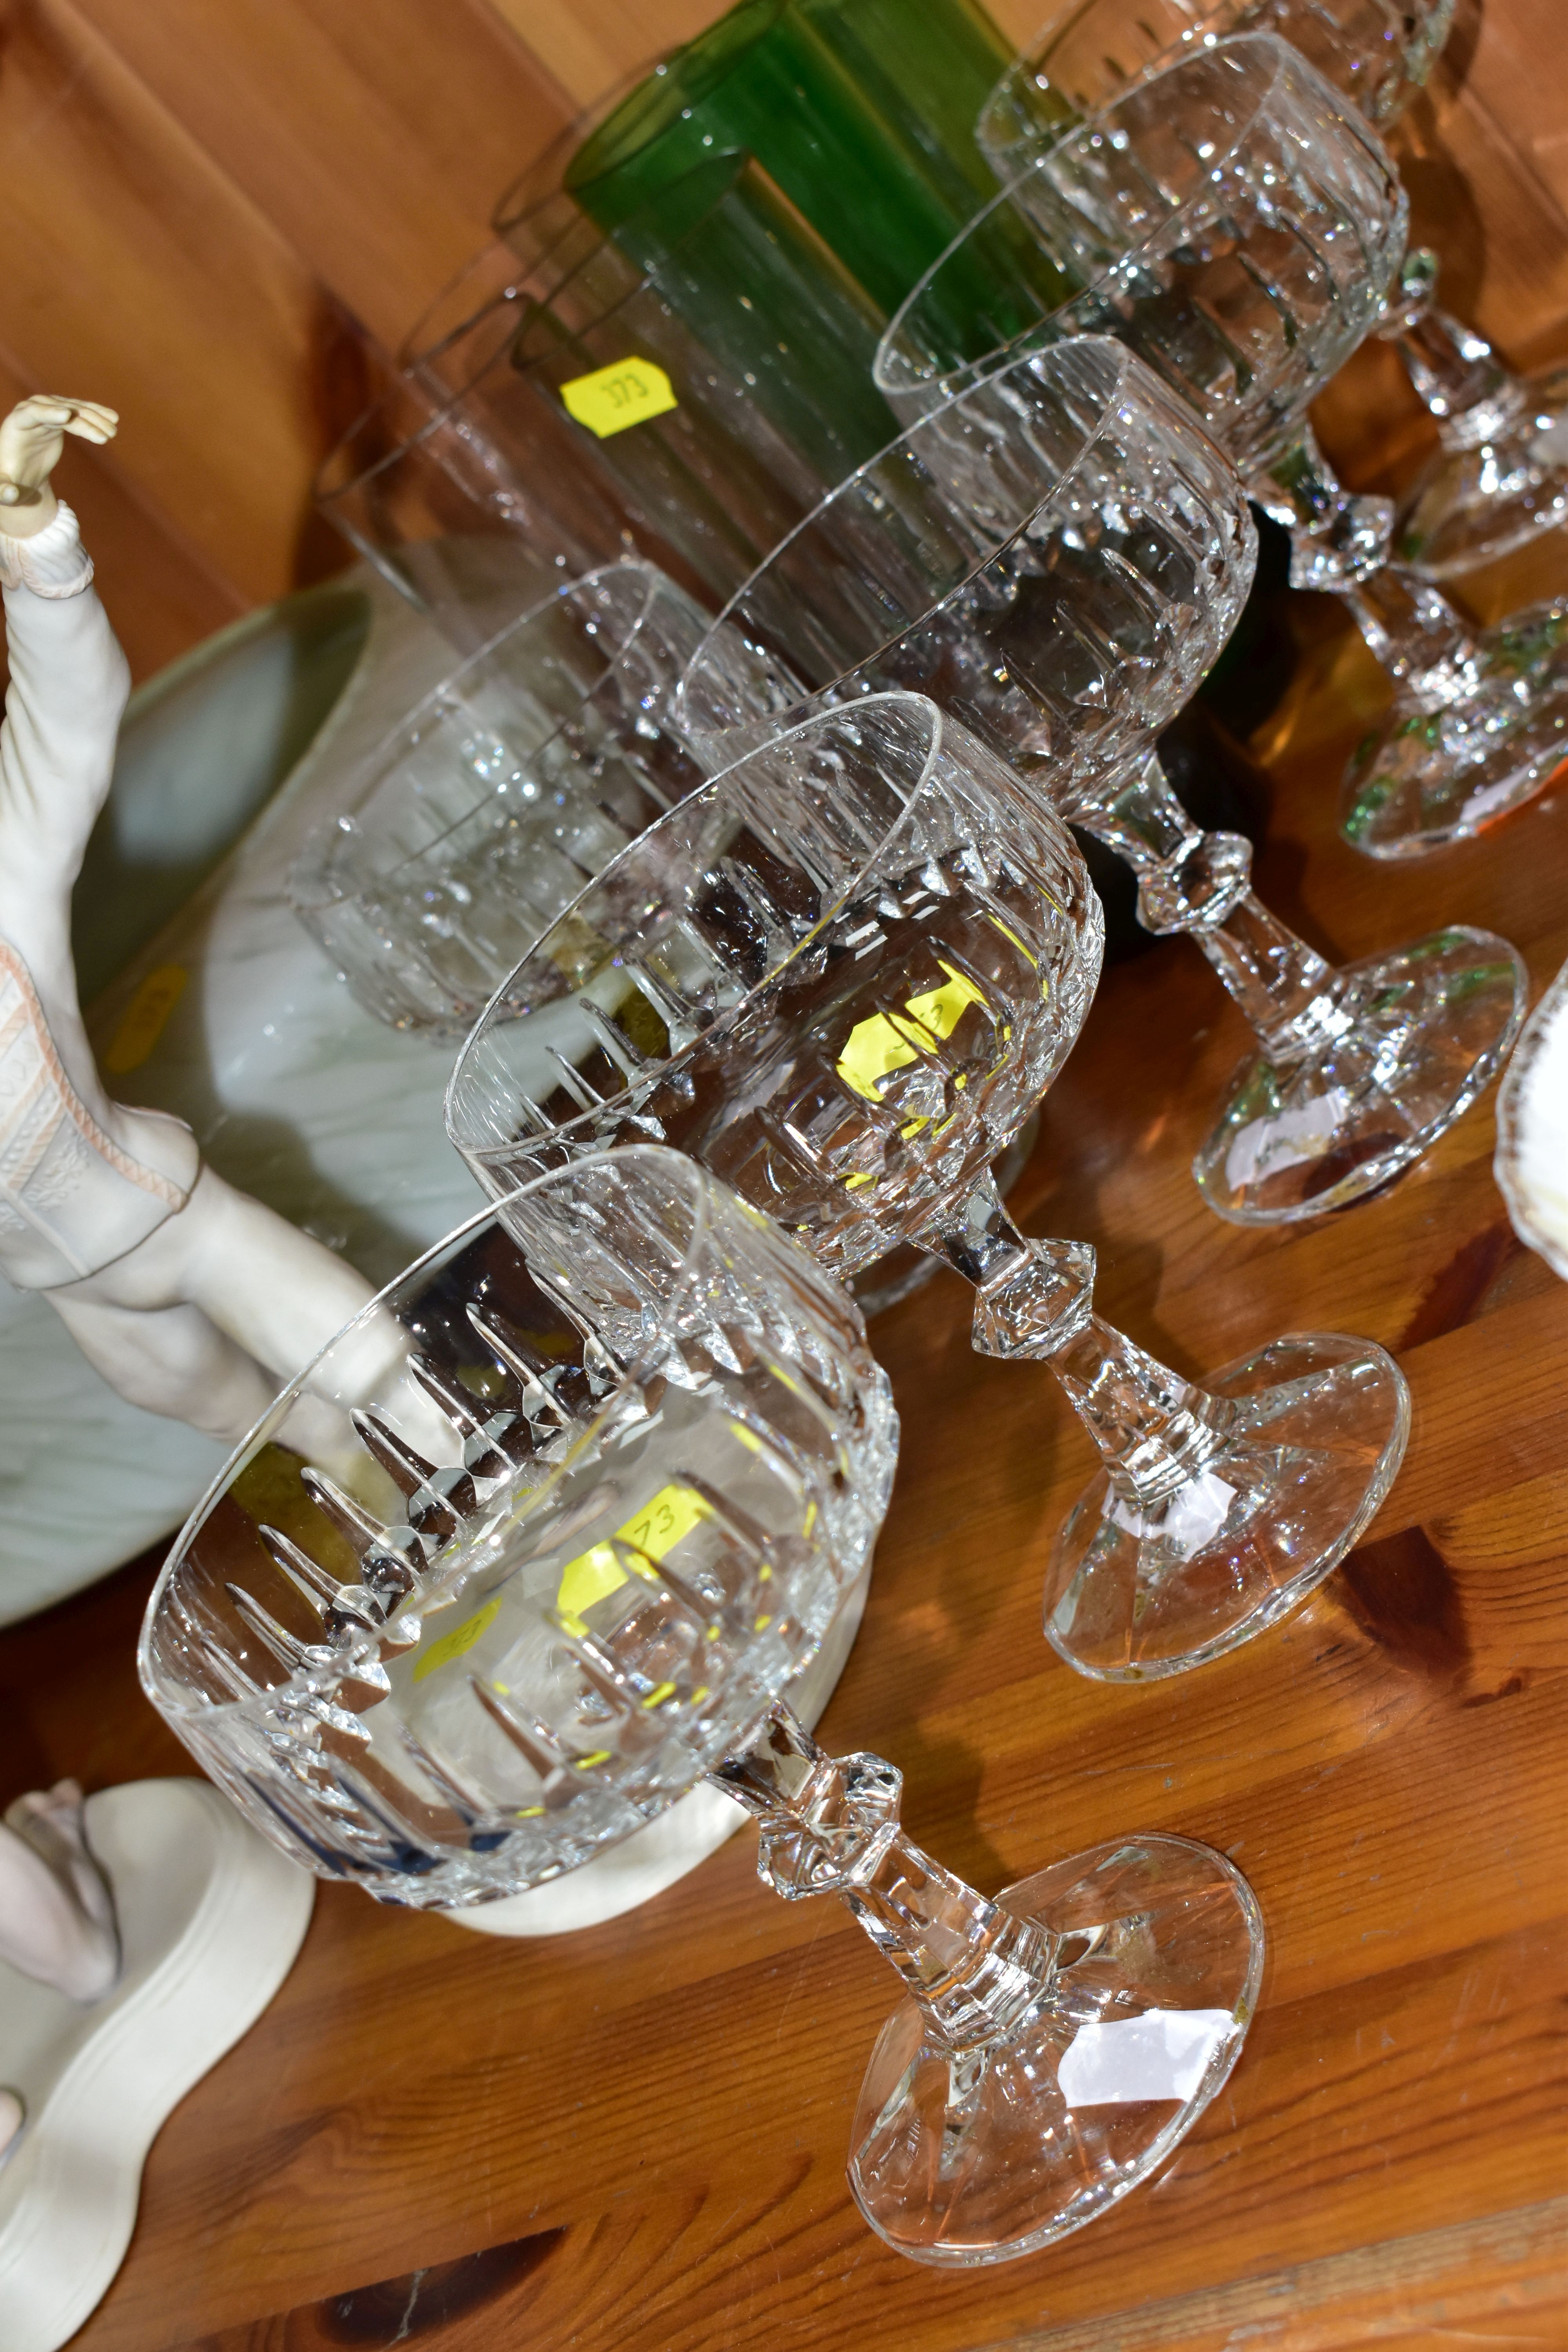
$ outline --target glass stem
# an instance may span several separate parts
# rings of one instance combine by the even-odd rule
[[[1437,589],[1388,566],[1340,591],[1355,618],[1365,643],[1384,669],[1425,709],[1436,709],[1458,698],[1473,684],[1472,667],[1477,649],[1474,632],[1454,605]]]
[[[1408,252],[1379,335],[1398,344],[1417,394],[1437,423],[1443,442],[1452,447],[1474,447],[1507,431],[1521,416],[1528,402],[1526,390],[1484,337],[1436,307],[1438,259],[1430,248],[1415,247]]]
[[[977,1351],[996,1357],[1047,1361],[1099,1450],[1113,1486],[1128,1503],[1146,1509],[1163,1502],[1203,1471],[1227,1441],[1236,1409],[1185,1381],[1141,1349],[1091,1311],[1096,1253],[1087,1244],[1057,1239],[1029,1240],[1015,1226],[988,1174],[923,1245],[943,1255],[977,1290],[973,1335]]]
[[[930,2036],[956,2052],[982,2052],[1004,2039],[1019,2019],[1052,1988],[1061,1938],[1006,1912],[929,1856],[904,1834],[899,1820],[902,1774],[869,1753],[834,1759],[822,1751],[786,1706],[776,1705],[747,1750],[719,1766],[710,1778],[759,1821],[759,1875],[786,1900],[824,1893],[838,1895],[896,1971],[924,2016]]]
[[[1205,833],[1194,823],[1171,786],[1156,754],[1098,807],[1074,809],[1073,818],[1128,861],[1139,879],[1139,920],[1157,935],[1184,930],[1195,940],[1276,1066],[1288,1066],[1330,1039],[1334,1030],[1333,968],[1268,909],[1250,886],[1251,845],[1237,834]]]
[[[1290,585],[1338,594],[1347,603],[1374,658],[1422,708],[1438,709],[1467,692],[1474,683],[1475,634],[1468,622],[1440,592],[1392,568],[1387,562],[1393,519],[1392,500],[1352,494],[1341,487],[1309,429],[1266,478],[1251,485],[1251,493],[1291,534]]]

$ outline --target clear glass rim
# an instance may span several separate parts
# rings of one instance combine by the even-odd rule
[[[524,300],[518,288],[508,288],[489,299],[472,316],[435,346],[406,363],[394,362],[389,382],[332,446],[318,468],[312,486],[313,504],[335,520],[338,508],[450,424],[486,377],[507,365]],[[367,425],[409,394],[426,411],[413,429],[393,438],[380,456],[340,480],[335,478]],[[471,339],[484,352],[455,389],[443,386],[438,395],[425,388],[423,367],[437,350],[447,352]]]
[[[1059,43],[1100,5],[1100,0],[1080,0],[1073,11],[1049,18],[1027,47],[1019,50],[998,79],[977,116],[975,138],[988,159],[994,159],[994,149],[985,140],[984,128],[1005,100],[1022,84],[1030,84]],[[1183,58],[1185,44],[1196,39],[1211,49],[1228,36],[1206,33],[1205,27],[1210,17],[1225,13],[1225,0],[1208,0],[1185,34],[1179,35],[1117,95],[1121,100]],[[995,143],[1004,155],[1014,152],[1025,142],[1015,140]]]
[[[311,494],[314,505],[335,522],[340,507],[449,424],[454,411],[468,397],[483,375],[505,357],[504,342],[458,389],[437,400],[422,390],[418,363],[394,366],[391,380],[344,432],[323,458],[313,479]],[[428,411],[414,429],[393,440],[379,457],[341,479],[336,478],[364,429],[377,415],[412,391]],[[507,299],[504,295],[494,299],[451,339],[479,329]]]
[[[174,1539],[146,1604],[138,1638],[137,1666],[142,1690],[160,1713],[166,1713],[163,1683],[152,1656],[152,1644],[163,1601],[195,1536],[229,1487],[237,1469],[301,1397],[309,1393],[311,1377],[351,1335],[369,1326],[402,1290],[489,1226],[500,1225],[517,1204],[541,1192],[574,1183],[593,1168],[624,1169],[629,1161],[651,1160],[688,1190],[693,1204],[692,1231],[658,1325],[637,1359],[602,1400],[568,1454],[529,1493],[520,1517],[526,1517],[549,1496],[640,1381],[686,1300],[711,1232],[711,1204],[720,1184],[698,1160],[668,1147],[646,1142],[583,1153],[563,1165],[545,1171],[486,1204],[420,1255],[336,1332],[276,1397],[218,1470]],[[176,1712],[190,1712],[181,1692]]]
[[[596,331],[644,293],[658,293],[660,272],[702,228],[749,170],[757,168],[755,158],[742,149],[723,149],[703,158],[678,176],[655,202],[664,203],[678,191],[706,176],[723,183],[714,194],[651,262],[642,263],[621,243],[619,235],[606,232],[555,281],[547,293],[525,294],[521,285],[515,291],[521,306],[512,338],[513,365],[521,376],[537,370],[548,353],[542,352],[518,358],[531,331],[609,247],[614,250],[636,280],[572,332],[574,336]],[[620,228],[629,229],[654,209],[651,202],[628,216]]]
[[[674,1069],[719,1027],[731,1028],[807,949],[879,864],[929,789],[952,723],[931,698],[909,689],[892,689],[858,698],[851,704],[817,710],[746,751],[662,816],[604,867],[540,934],[495,991],[459,1049],[446,1092],[445,1117],[447,1136],[464,1158],[489,1165],[503,1147],[465,1141],[466,1122],[459,1109],[461,1093],[472,1081],[474,1061],[493,1030],[506,1025],[500,1009],[520,971],[536,956],[550,935],[572,920],[585,899],[647,850],[658,835],[718,802],[728,780],[752,761],[768,756],[797,738],[831,724],[842,724],[877,708],[896,707],[912,719],[918,711],[929,732],[918,777],[907,791],[898,815],[802,939],[796,941],[698,1039],[652,1066],[662,1074]],[[600,1115],[585,1110],[553,1130],[566,1141]],[[627,1090],[625,1087],[606,1102],[612,1105]]]
[[[655,77],[674,73],[677,90],[689,108],[701,104],[728,80],[746,57],[772,32],[779,20],[796,7],[796,0],[742,0],[742,6],[726,11],[638,79],[600,119],[575,152],[613,127],[616,117]],[[664,117],[657,127],[627,144],[623,135],[584,185],[590,187],[643,154],[668,125]],[[737,39],[735,20],[748,12],[764,20]],[[694,59],[697,68],[695,84],[688,84],[687,70]],[[567,178],[569,163],[562,180],[574,196],[579,192]]]
[[[418,371],[455,345],[497,305],[513,297],[530,268],[543,268],[583,216],[566,220],[558,235],[530,265],[522,262],[504,239],[498,236],[470,258],[446,282],[410,329],[393,355],[400,373]],[[437,333],[428,331],[432,324],[441,319],[449,306],[460,308],[457,321]],[[456,303],[461,289],[469,285],[489,289]],[[543,211],[552,200],[545,197],[533,210]]]
[[[565,167],[572,154],[646,81],[668,73],[687,45],[679,44],[649,57],[617,79],[577,113],[505,187],[491,211],[489,225],[500,240],[561,192]]]
[[[836,506],[856,493],[869,476],[964,403],[1005,386],[1011,377],[1060,362],[1064,354],[1110,359],[1116,374],[1102,396],[1100,415],[1061,471],[1017,516],[1012,526],[921,614],[863,652],[824,686],[810,690],[810,698],[831,692],[854,672],[879,658],[961,593],[1015,541],[1042,508],[1058,496],[1091,453],[1115,404],[1124,396],[1128,377],[1142,366],[1127,344],[1109,335],[1081,335],[1021,352],[1006,367],[962,385],[836,486],[769,552],[726,604],[691,656],[676,691],[672,715],[678,730],[694,742],[703,736],[691,721],[689,689],[711,646],[763,579],[774,570],[788,550]],[[1202,422],[1194,416],[1194,430],[1203,432]]]
[[[1210,63],[1215,58],[1239,51],[1271,57],[1273,70],[1245,116],[1206,161],[1216,170],[1226,163],[1272,99],[1281,75],[1292,68],[1321,80],[1306,59],[1274,33],[1258,32],[1235,36],[1205,47],[1201,58],[1182,57],[1143,76],[1019,171],[973,216],[921,278],[892,315],[879,341],[872,373],[877,388],[889,397],[942,382],[942,373],[920,372],[910,366],[901,348],[904,327],[940,275],[1004,206],[1013,206],[1022,226],[1028,227],[1027,216],[1013,204],[1019,188],[1074,147],[1103,135],[1104,125],[1115,110],[1154,81]],[[1197,198],[1173,211],[1143,244],[1131,247],[1114,266],[1013,337],[951,373],[956,379],[989,370],[1001,356],[1033,336],[1045,333],[1077,305],[1089,300],[1158,236],[1163,239]]]
[[[661,592],[671,584],[648,560],[629,556],[606,562],[555,588],[500,628],[484,645],[436,684],[384,735],[355,768],[333,814],[311,828],[289,870],[289,889],[295,905],[337,903],[331,894],[317,895],[320,865],[331,840],[375,797],[382,781],[446,698],[461,691],[465,681],[519,632],[534,625],[574,594],[617,575],[639,580],[643,590],[639,605],[604,661],[596,677],[577,697],[577,709],[592,701],[628,656],[646,627]],[[563,718],[526,755],[534,760],[558,739],[570,719]],[[445,834],[435,835],[426,848],[381,871],[388,876],[433,846]],[[481,795],[472,805],[479,807],[489,795]]]

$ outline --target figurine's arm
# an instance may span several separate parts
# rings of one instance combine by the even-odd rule
[[[62,451],[64,435],[69,433],[100,446],[114,436],[118,427],[118,414],[102,404],[73,400],[52,394],[31,394],[16,404],[0,425],[0,511],[5,535],[19,541],[43,533],[52,521],[58,506],[49,478]]]
[[[277,1390],[373,1297],[369,1284],[331,1252],[203,1167],[190,1129],[166,1115],[111,1103],[100,1080],[79,1012],[70,947],[70,894],[89,832],[108,791],[127,685],[126,666],[95,594],[73,515],[56,502],[48,479],[68,432],[101,443],[116,429],[112,412],[86,404],[36,397],[0,423],[0,571],[13,677],[0,740],[0,1268],[15,1285],[47,1294],[87,1355],[121,1395],[235,1441],[260,1413]],[[348,1426],[337,1407],[309,1399],[330,1443]]]
[[[113,413],[97,406],[39,396],[22,403],[0,425],[0,562],[11,677],[0,740],[0,932],[23,953],[52,1021],[75,1029],[76,991],[69,950],[69,897],[90,830],[109,790],[119,723],[130,685],[126,662],[91,585],[92,572],[70,510],[58,503],[47,479],[67,432],[100,443],[115,430]],[[75,1035],[56,1034],[68,1064],[78,1063]]]

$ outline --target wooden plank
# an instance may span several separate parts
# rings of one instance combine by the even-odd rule
[[[736,2339],[844,2352],[891,2335],[930,2352],[1118,2338],[1157,2315],[1170,2343],[1278,2323],[1287,2283],[1307,2265],[1322,2306],[1302,2345],[1419,2338],[1429,2313],[1551,2341],[1555,2290],[1519,2211],[1559,2192],[1563,1771],[1558,1731],[1567,1670],[1568,1456],[1552,1429],[1568,1363],[1568,1293],[1497,1240],[1487,1116],[1465,1122],[1438,1180],[1418,1173],[1363,1209],[1292,1235],[1243,1235],[1207,1217],[1184,1174],[1180,1123],[1203,1112],[1187,1034],[1214,982],[1182,941],[1109,974],[1092,1025],[1062,1077],[1028,1188],[1106,1248],[1119,1311],[1198,1366],[1286,1321],[1339,1323],[1348,1304],[1405,1353],[1419,1405],[1411,1464],[1374,1538],[1277,1633],[1194,1676],[1110,1692],[1062,1669],[1039,1635],[1039,1581],[1051,1534],[1089,1458],[1046,1373],[974,1358],[963,1287],[944,1278],[876,1327],[905,1421],[902,1463],[864,1632],[823,1731],[898,1759],[911,1833],[986,1888],[1092,1841],[1145,1825],[1210,1838],[1234,1853],[1258,1889],[1272,1941],[1260,2020],[1230,2089],[1159,2183],[1042,2261],[957,2278],[912,2272],[864,2235],[841,2181],[849,2106],[889,1988],[852,1924],[826,1906],[783,1906],[754,1882],[748,1832],[661,1903],[558,1947],[504,1948],[327,1888],[300,1967],[257,2032],[190,2099],[153,2150],[133,2256],[81,2341],[93,2352],[208,2341],[228,2352],[330,2343],[425,2305],[442,2347],[527,2336],[597,2352],[725,2352]],[[1560,940],[1560,809],[1405,876],[1346,874],[1345,932],[1432,921],[1459,886],[1548,964]],[[61,1769],[89,1722],[94,1769],[109,1769],[108,1723],[127,1718],[128,1666],[80,1640],[96,1597],[68,1605],[79,1676],[52,1668],[37,1629],[11,1682],[49,1768]],[[1279,766],[1273,842],[1321,870],[1333,733]],[[1427,2287],[1407,2240],[1436,2248],[1452,2231],[1452,2284]],[[1506,2277],[1488,2267],[1493,2228],[1528,2250]],[[169,2326],[169,2280],[178,2270],[184,2328]]]
[[[974,1357],[967,1292],[946,1275],[875,1327],[904,1421],[903,1454],[864,1630],[822,1729],[830,1745],[879,1748],[903,1768],[910,1832],[987,1890],[1089,1842],[1142,1826],[1212,1839],[1258,1886],[1271,1942],[1259,2019],[1228,2090],[1157,2182],[1039,2261],[947,2277],[900,2263],[864,2231],[842,2178],[850,2106],[891,1983],[849,1919],[826,1903],[784,1906],[756,1883],[748,1829],[680,1887],[626,1919],[551,1945],[502,1945],[326,1887],[300,1963],[266,2017],[174,2116],[153,2151],[129,2262],[78,2342],[85,2352],[274,2352],[409,2340],[448,2352],[520,2342],[576,2352],[1149,2352],[1563,2341],[1563,1696],[1568,1683],[1568,1291],[1513,1239],[1492,1179],[1489,1097],[1380,1199],[1309,1227],[1248,1234],[1208,1214],[1187,1166],[1245,1034],[1201,956],[1176,940],[1112,971],[1045,1113],[1041,1145],[1014,1199],[1025,1225],[1094,1241],[1104,1311],[1195,1375],[1290,1327],[1362,1330],[1401,1355],[1417,1407],[1408,1465],[1367,1541],[1283,1627],[1201,1673],[1129,1691],[1073,1676],[1042,1642],[1040,1585],[1052,1536],[1091,1457],[1047,1372]],[[389,320],[474,229],[512,132],[545,133],[555,84],[577,101],[714,8],[592,0],[359,12],[343,0],[241,0],[216,17],[189,0],[46,0],[18,18],[0,87],[0,128],[39,175],[0,193],[15,286],[3,325],[16,377],[117,398],[128,427],[108,458],[68,461],[117,610],[147,579],[149,649],[310,562],[302,490],[330,404],[337,301]],[[1456,919],[1497,928],[1525,951],[1537,989],[1567,951],[1568,792],[1448,856],[1393,869],[1356,858],[1333,832],[1337,775],[1384,689],[1332,607],[1300,604],[1298,682],[1266,740],[1273,788],[1258,886],[1326,951],[1353,956]],[[1458,294],[1520,351],[1544,348],[1568,306],[1555,13],[1545,0],[1462,7],[1453,65],[1411,135],[1419,204],[1453,239]],[[147,1563],[0,1637],[0,1800],[74,1769],[91,1786],[189,1765],[135,1687],[133,1649]],[[1419,441],[1384,362],[1340,406],[1351,462],[1396,465]]]
[[[0,193],[0,235],[7,256],[5,335],[15,365],[33,382],[105,400],[122,413],[115,463],[142,499],[248,601],[270,599],[298,582],[315,528],[308,494],[321,440],[311,397],[342,328],[331,302],[273,228],[67,0],[42,0],[12,17],[0,86],[0,141],[10,162]]]
[[[232,581],[207,562],[164,513],[144,501],[110,448],[100,450],[72,438],[56,478],[60,493],[76,509],[95,562],[99,587],[138,682],[240,614],[247,602]],[[0,345],[0,414],[34,390],[54,388],[30,380]],[[0,679],[5,676],[4,653],[0,648]]]
[[[1555,2340],[1568,2308],[1568,2199],[1298,2265],[1216,2292],[1157,2305],[1119,2319],[1112,2330],[1071,2328],[1030,2333],[984,2352],[1233,2352],[1241,2341],[1259,2352],[1342,2352],[1373,2343],[1392,2352],[1455,2339],[1473,2343],[1549,2345]]]
[[[490,5],[549,68],[580,110],[590,109],[637,66],[691,38],[723,11],[710,0],[490,0]]]
[[[1399,2352],[1453,2339],[1479,2344],[1552,2344],[1568,2305],[1563,2253],[1568,2200],[1551,2202],[1331,2257],[1177,2300],[1154,2302],[1110,2324],[1036,2330],[990,2343],[977,2352],[1234,2352],[1241,2342],[1262,2352],[1343,2352],[1372,2344]],[[437,2329],[441,2352],[481,2352],[530,2328],[537,2314],[538,2272],[560,2241],[545,2232],[201,2340],[200,2352],[310,2352],[341,2345],[352,2326],[357,2341],[395,2340],[395,2328]]]
[[[206,0],[78,0],[82,13],[123,63],[330,292],[390,347],[486,240],[493,202],[525,160],[556,135],[570,111],[555,81],[482,0],[451,0],[437,11],[413,0],[384,0],[372,12],[347,0],[228,0],[219,26]]]

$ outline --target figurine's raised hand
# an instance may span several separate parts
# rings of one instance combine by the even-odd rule
[[[112,438],[118,427],[118,414],[103,404],[36,394],[20,402],[0,424],[0,530],[17,537],[32,536],[52,519],[56,502],[47,483],[68,433],[100,445]]]

